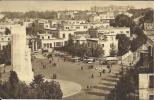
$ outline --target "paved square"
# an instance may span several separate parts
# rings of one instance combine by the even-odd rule
[[[52,57],[55,59],[52,61],[46,58],[40,59],[34,59],[33,62],[32,62],[35,75],[40,74],[44,75],[46,77],[44,78],[51,79],[54,73],[55,74],[56,74],[58,80],[62,80],[71,81],[77,83],[81,85],[82,89],[79,93],[69,97],[64,98],[64,99],[68,100],[75,100],[73,99],[80,100],[99,100],[104,98],[105,100],[105,96],[109,94],[110,92],[114,87],[118,79],[116,77],[115,73],[119,73],[121,65],[113,65],[111,69],[112,69],[111,73],[105,72],[107,73],[103,73],[101,77],[100,76],[99,72],[96,70],[95,71],[95,67],[100,66],[98,63],[93,64],[94,66],[94,68],[92,69],[88,69],[89,64],[88,64],[81,62],[76,62],[64,61],[64,58],[56,57]],[[92,88],[91,89],[87,89],[87,86],[92,86]],[[56,67],[53,66],[53,63],[56,63]],[[93,73],[94,78],[90,77],[92,76]],[[81,67],[83,67],[83,70],[81,70]],[[102,65],[105,67],[106,67],[106,65]]]

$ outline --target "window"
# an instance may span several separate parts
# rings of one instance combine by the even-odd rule
[[[154,75],[150,75],[152,76],[149,76],[149,88],[154,88]]]
[[[129,33],[129,31],[126,31],[126,33]]]
[[[56,46],[61,46],[61,42],[56,42]]]
[[[44,44],[44,47],[46,47],[46,44]]]
[[[52,48],[52,43],[50,43],[50,48]]]
[[[10,40],[10,38],[7,39]]]
[[[47,43],[47,48],[49,48],[49,43]]]
[[[154,100],[154,95],[149,95],[149,100]]]
[[[5,47],[6,46],[2,46],[2,51]]]
[[[4,38],[0,38],[3,40],[4,40]]]
[[[76,29],[80,29],[80,27],[76,27]]]
[[[44,36],[42,36],[42,39],[44,39]]]
[[[48,39],[50,39],[50,36],[48,36]]]
[[[69,27],[66,27],[66,29],[69,29]]]
[[[56,44],[54,41],[54,46],[55,48]]]
[[[114,44],[112,42],[110,45],[110,48],[113,48],[114,46]]]
[[[65,38],[65,34],[63,34],[63,38]]]
[[[84,29],[87,29],[87,26],[84,26]]]
[[[104,47],[104,44],[102,44],[102,47]]]

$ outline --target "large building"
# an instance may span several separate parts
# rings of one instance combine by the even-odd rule
[[[54,48],[59,47],[63,47],[65,44],[66,40],[63,38],[54,38],[52,34],[39,34],[38,36],[40,40],[41,45],[40,43],[41,46],[40,49],[45,50],[52,51]]]
[[[143,74],[139,74],[139,100],[154,100],[154,74],[152,73],[147,73]]]
[[[10,35],[0,34],[0,50],[2,50],[6,47],[5,46],[9,45],[8,44],[11,40],[11,35],[9,34]]]
[[[144,30],[148,31],[148,30],[152,31],[150,30],[154,30],[154,23],[148,22],[150,23],[147,22],[145,23],[144,24]]]
[[[105,20],[111,20],[115,19],[115,17],[114,13],[108,12],[104,12],[106,13],[101,13],[92,15],[89,17],[89,21],[94,22],[103,22]]]
[[[104,39],[103,37],[97,38],[88,38],[87,41],[88,47],[95,48],[98,46],[101,46],[103,51],[104,51],[104,56],[110,56],[111,55],[111,51],[114,50],[115,50],[115,53],[118,49],[118,40],[117,39],[113,40],[112,39],[105,36],[104,35]]]
[[[1,24],[0,27],[0,50],[2,50],[6,47],[5,46],[9,45],[8,44],[11,40],[11,35],[10,30],[11,26],[9,25]]]

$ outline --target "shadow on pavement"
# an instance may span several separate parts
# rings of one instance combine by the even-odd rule
[[[107,94],[99,92],[86,92],[91,95],[102,96],[106,96]]]

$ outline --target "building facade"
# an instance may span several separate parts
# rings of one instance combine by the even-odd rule
[[[139,100],[154,100],[154,74],[152,73],[147,73],[143,74],[139,74]]]

